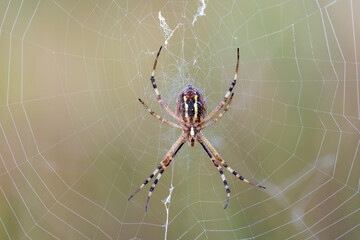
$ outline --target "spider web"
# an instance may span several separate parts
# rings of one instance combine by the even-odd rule
[[[360,234],[359,189],[360,164],[359,137],[360,119],[359,52],[360,6],[358,1],[343,0],[201,1],[0,1],[0,14],[0,235],[3,239],[354,239]],[[144,211],[149,185],[141,191],[130,201],[126,200],[151,173],[180,134],[179,130],[162,123],[150,115],[136,99],[140,96],[154,111],[172,121],[158,104],[149,79],[155,55],[160,45],[164,45],[156,71],[157,84],[165,102],[174,110],[177,93],[189,82],[202,90],[210,112],[220,102],[230,85],[235,70],[236,48],[240,47],[241,63],[232,106],[221,120],[203,132],[231,167],[252,181],[267,186],[266,190],[253,187],[225,172],[231,191],[230,205],[224,210],[226,194],[218,172],[199,145],[195,148],[183,147],[163,175],[152,196],[148,212]]]

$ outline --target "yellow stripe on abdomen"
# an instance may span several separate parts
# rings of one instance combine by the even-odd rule
[[[196,93],[195,96],[194,109],[194,113],[193,122],[194,124],[197,119],[198,115],[198,105],[197,100],[198,102],[198,97]]]
[[[185,112],[185,115],[186,121],[189,122],[189,116],[188,111],[189,107],[186,101],[187,101],[187,97],[185,95],[183,98],[184,102]]]

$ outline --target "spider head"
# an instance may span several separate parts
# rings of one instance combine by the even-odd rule
[[[188,140],[189,146],[195,147],[193,146],[195,146],[196,138],[197,131],[196,130],[194,127],[190,127],[188,133]]]

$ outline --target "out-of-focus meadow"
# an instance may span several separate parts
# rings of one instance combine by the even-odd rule
[[[0,235],[2,239],[238,239],[355,239],[359,234],[359,200],[360,153],[359,149],[360,109],[359,96],[360,2],[347,0],[331,1],[308,0],[300,1],[241,1],[0,1]],[[199,144],[194,148],[184,146],[164,173],[151,198],[148,213],[144,211],[150,185],[146,187],[128,202],[129,197],[154,170],[181,133],[151,116],[138,101],[139,97],[161,116],[174,121],[159,105],[149,80],[156,53],[160,45],[164,45],[155,74],[158,87],[165,102],[174,110],[177,93],[189,83],[199,88],[206,98],[209,112],[220,103],[234,76],[236,60],[236,47],[240,48],[240,69],[234,97],[229,110],[219,122],[204,130],[205,135],[231,167],[252,181],[267,186],[266,190],[253,187],[225,172],[232,193],[228,209],[224,210],[226,195],[220,175]]]

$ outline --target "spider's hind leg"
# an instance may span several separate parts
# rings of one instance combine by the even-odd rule
[[[230,86],[223,99],[217,107],[207,116],[203,119],[202,123],[204,123],[208,121],[223,107],[227,100],[229,98],[232,91],[236,84],[238,72],[239,64],[239,48],[237,48],[237,61],[235,73],[234,78]]]
[[[181,119],[178,117],[176,115],[165,103],[162,99],[159,91],[156,84],[155,78],[154,76],[157,63],[162,47],[163,46],[161,46],[158,51],[157,56],[156,56],[153,68],[150,79],[159,103],[166,112],[168,113],[175,119],[179,122],[181,122]]]

